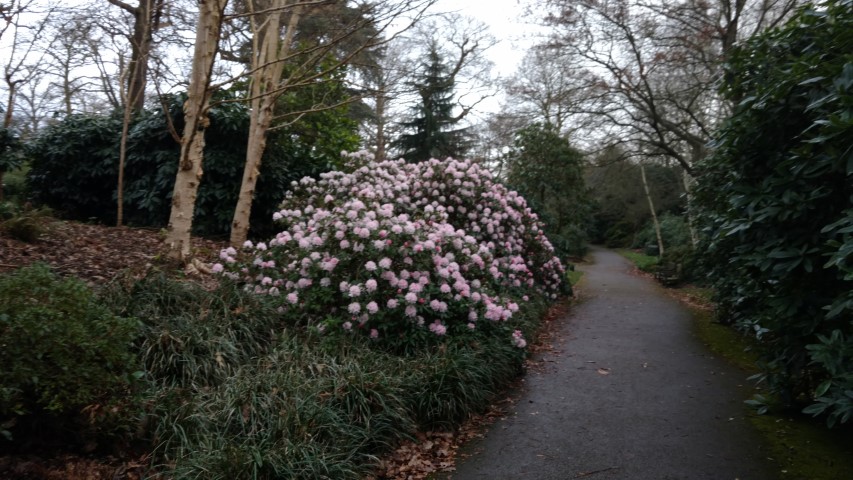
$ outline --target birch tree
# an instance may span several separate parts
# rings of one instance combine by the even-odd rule
[[[232,245],[241,245],[247,239],[253,198],[268,132],[277,118],[284,121],[300,117],[305,111],[275,113],[276,100],[283,94],[319,81],[344,67],[365,52],[388,42],[387,30],[397,21],[401,21],[404,30],[417,21],[435,0],[413,0],[359,3],[353,7],[346,2],[333,2],[294,0],[253,0],[248,3],[253,34],[252,47],[250,101],[250,131],[243,177],[233,219],[230,241]],[[299,29],[306,20],[334,7],[342,13],[336,27],[313,42],[301,42],[298,49],[294,45]],[[315,111],[337,107],[340,103],[317,102],[306,111]],[[285,27],[282,35],[280,25]]]
[[[205,140],[205,130],[209,123],[208,112],[210,104],[212,72],[219,47],[220,33],[228,0],[199,0],[199,4],[193,60],[186,101],[184,105],[185,124],[181,140],[181,150],[177,175],[172,198],[172,205],[165,242],[173,259],[185,260],[190,257],[190,240],[195,201],[203,173],[202,163]]]

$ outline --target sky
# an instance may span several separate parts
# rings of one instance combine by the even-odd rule
[[[532,0],[439,0],[433,10],[437,11],[454,11],[478,19],[490,27],[492,33],[499,42],[496,46],[485,53],[494,62],[498,73],[504,77],[513,74],[527,49],[534,41],[529,37],[542,29],[531,23],[524,15],[524,8],[531,4]]]
[[[505,78],[515,74],[521,61],[529,47],[536,43],[535,36],[545,31],[542,27],[532,24],[530,19],[525,16],[525,8],[531,5],[536,0],[439,0],[433,8],[433,12],[450,11],[478,19],[489,27],[491,33],[499,43],[486,51],[486,55],[494,64],[493,74]],[[502,97],[500,94],[478,104],[474,116],[478,119],[482,119],[502,109]]]

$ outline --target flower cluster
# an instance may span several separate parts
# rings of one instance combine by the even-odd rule
[[[232,248],[223,250],[213,270],[245,283],[254,292],[278,298],[282,310],[325,332],[332,328],[362,332],[374,339],[404,336],[416,329],[438,336],[474,331],[484,322],[507,322],[531,294],[556,298],[564,272],[536,217],[522,197],[493,180],[489,172],[472,161],[433,160],[412,165],[401,161],[367,162],[350,173],[336,171],[323,174],[318,181],[307,177],[294,184],[274,218],[286,228],[267,243],[245,243],[242,253]],[[524,347],[524,339],[513,336],[513,345]],[[358,160],[365,161],[364,154],[355,154]]]

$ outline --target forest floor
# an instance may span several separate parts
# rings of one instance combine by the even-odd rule
[[[64,276],[74,276],[92,284],[102,284],[125,272],[141,274],[156,265],[167,266],[166,253],[163,243],[164,236],[159,230],[108,226],[51,219],[43,219],[44,232],[36,242],[28,243],[0,234],[0,273],[12,270],[38,262],[46,263],[56,272]],[[227,244],[223,241],[215,241],[194,237],[192,243],[195,256],[203,261],[212,261]]]

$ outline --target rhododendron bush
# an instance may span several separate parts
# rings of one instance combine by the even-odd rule
[[[246,287],[279,303],[281,312],[321,332],[354,332],[394,344],[495,329],[507,335],[507,341],[521,348],[527,344],[513,323],[513,315],[531,298],[555,299],[562,286],[565,270],[542,231],[542,226],[523,198],[494,181],[490,173],[474,162],[450,159],[408,164],[401,160],[373,162],[368,153],[348,154],[352,172],[327,172],[318,179],[306,178],[294,185],[274,217],[285,229],[268,242],[246,243],[241,251],[231,248],[222,251],[214,270],[246,283]]]

